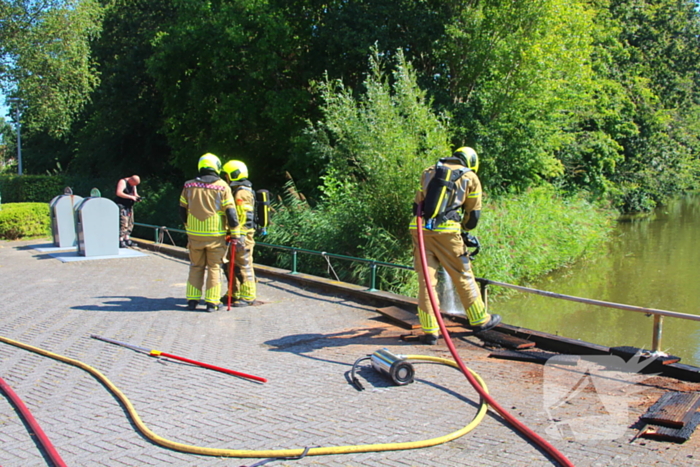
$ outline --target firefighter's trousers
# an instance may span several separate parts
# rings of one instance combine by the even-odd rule
[[[236,245],[235,256],[234,273],[235,279],[232,285],[232,300],[243,300],[251,302],[255,301],[256,297],[256,281],[253,263],[253,255],[255,243],[253,237],[255,231],[251,231],[244,236],[244,246]],[[230,281],[229,273],[230,267],[228,261],[230,258],[230,251],[226,255],[224,269],[226,275],[227,281]],[[227,289],[226,295],[229,293]]]
[[[438,273],[440,265],[447,272],[466,312],[471,326],[483,325],[490,320],[490,315],[486,312],[479,287],[472,270],[470,261],[465,256],[466,250],[459,232],[436,232],[424,229],[423,234],[429,279],[434,291],[438,281]],[[438,333],[439,329],[429,298],[420,258],[417,231],[412,230],[414,253],[414,267],[418,276],[419,286],[418,307],[420,321],[424,332],[430,334]],[[437,306],[439,307],[439,300],[436,293]]]
[[[206,271],[206,285],[204,297],[206,302],[216,304],[220,303],[221,291],[221,266],[226,250],[226,242],[224,236],[218,237],[198,237],[190,236],[188,239],[188,247],[190,259],[190,266],[187,287],[187,300],[200,300]]]

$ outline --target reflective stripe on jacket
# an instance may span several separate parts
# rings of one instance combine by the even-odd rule
[[[228,184],[220,179],[209,182],[199,178],[185,182],[180,198],[180,205],[188,210],[186,229],[188,235],[199,237],[214,237],[225,236],[229,229],[225,215],[226,209],[234,207],[233,198]],[[231,235],[240,235],[239,227],[235,227],[235,232],[231,231]]]

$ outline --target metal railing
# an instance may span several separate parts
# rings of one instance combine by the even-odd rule
[[[700,315],[694,315],[664,310],[615,303],[555,293],[481,278],[476,278],[480,285],[483,298],[486,304],[488,300],[487,285],[493,285],[542,296],[599,306],[643,313],[647,315],[653,315],[652,351],[659,352],[661,347],[663,328],[663,316],[696,321],[700,321]],[[378,266],[389,267],[406,270],[413,270],[413,267],[397,264],[324,252],[271,244],[257,241],[256,245],[282,250],[290,251],[292,255],[292,268],[289,274],[298,274],[297,267],[297,253],[302,253],[321,256],[327,259],[333,258],[369,264],[370,269],[370,283],[368,291],[376,291],[376,271]],[[174,232],[186,234],[184,230],[139,223],[134,225],[155,229],[155,244],[162,243],[166,232]]]
[[[150,228],[154,229],[154,243],[159,244],[163,243],[165,233],[167,233],[174,246],[174,242],[169,234],[171,232],[181,233],[186,235],[186,231],[181,229],[176,229],[167,227],[135,222],[134,225],[135,226]]]
[[[663,323],[663,317],[665,316],[696,321],[700,321],[700,316],[664,310],[622,304],[578,297],[534,289],[486,279],[478,279],[482,284],[482,292],[485,294],[486,285],[490,284],[504,287],[523,292],[535,294],[548,297],[605,307],[637,312],[653,315],[652,351],[659,352],[661,347]]]
[[[272,244],[256,241],[256,246],[262,246],[274,249],[282,250],[291,252],[292,258],[292,266],[290,274],[298,274],[297,267],[298,253],[302,253],[320,256],[326,259],[330,268],[335,276],[336,280],[340,280],[330,264],[329,258],[333,258],[368,264],[370,269],[370,282],[368,291],[377,291],[376,285],[377,277],[377,266],[388,267],[398,269],[409,270],[413,270],[413,266],[408,266],[386,262],[331,253]],[[147,227],[155,229],[155,244],[163,243],[164,235],[169,232],[186,233],[183,229],[173,229],[163,226],[158,226],[140,223],[134,223],[135,226]]]

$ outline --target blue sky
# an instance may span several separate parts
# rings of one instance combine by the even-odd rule
[[[7,120],[7,114],[9,110],[7,106],[5,104],[5,95],[0,90],[0,118],[5,118],[3,119]]]

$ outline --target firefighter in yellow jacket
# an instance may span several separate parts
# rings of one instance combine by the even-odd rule
[[[248,169],[244,162],[232,160],[223,165],[222,171],[224,178],[228,182],[233,194],[237,215],[241,223],[240,236],[238,240],[234,239],[235,247],[234,275],[231,300],[234,307],[246,307],[254,304],[256,297],[256,282],[253,264],[253,252],[255,244],[254,238],[255,230],[255,194],[252,187],[252,183],[248,180]],[[225,266],[224,272],[230,282],[229,266]],[[222,299],[225,304],[228,300],[228,290]]]
[[[195,310],[202,296],[205,274],[207,273],[206,287],[204,289],[204,298],[207,312],[217,311],[220,307],[221,287],[221,265],[226,252],[226,235],[237,237],[241,234],[239,224],[230,186],[218,176],[221,170],[221,162],[217,156],[208,153],[200,157],[198,165],[198,177],[185,183],[180,198],[180,216],[185,226],[188,237],[188,247],[190,259],[190,266],[186,292],[189,310]]]
[[[432,287],[436,287],[438,270],[440,266],[449,274],[474,332],[483,332],[496,326],[501,320],[500,316],[487,313],[478,285],[473,274],[465,242],[473,242],[475,238],[468,233],[478,225],[482,203],[481,183],[476,173],[479,165],[477,153],[471,147],[461,147],[455,151],[451,157],[440,159],[437,164],[424,170],[421,177],[421,189],[415,194],[414,215],[420,205],[423,216],[423,232],[429,279]],[[418,275],[419,285],[418,308],[419,318],[424,334],[421,339],[425,344],[434,345],[438,341],[439,327],[429,299],[420,259],[417,224],[415,216],[410,227],[414,247],[414,267]]]

